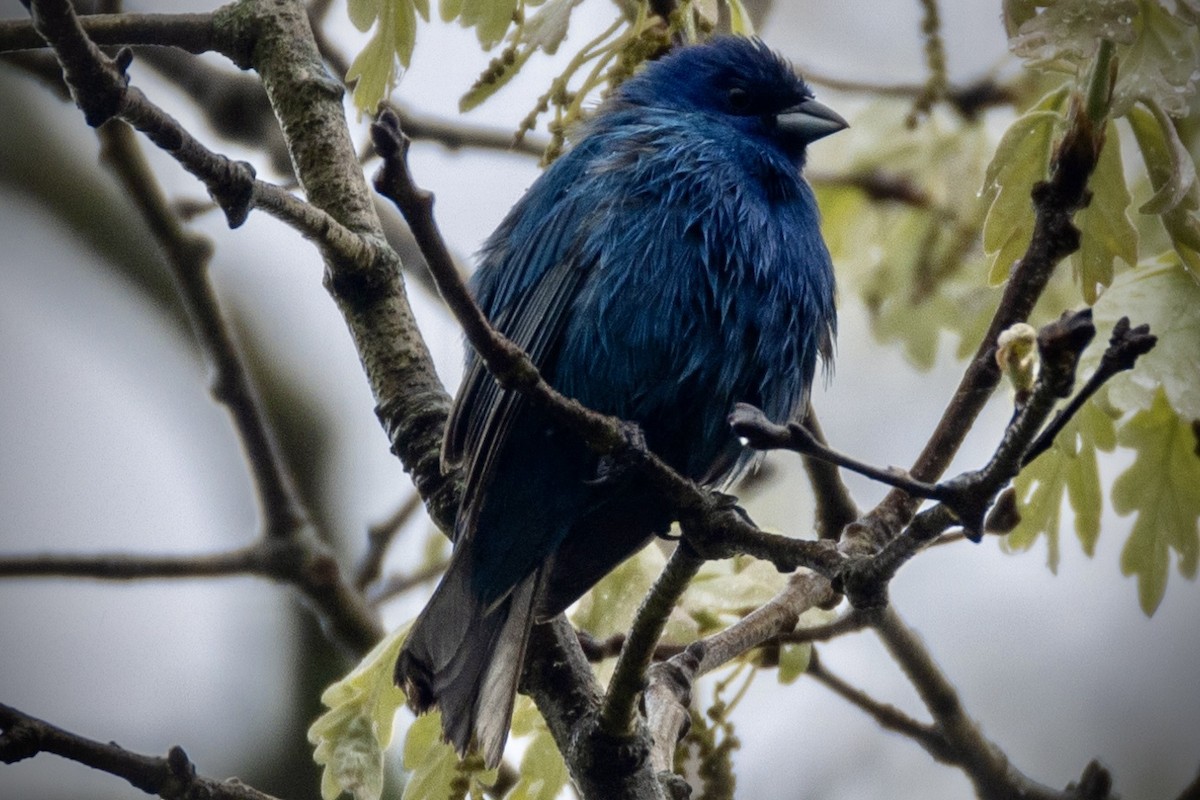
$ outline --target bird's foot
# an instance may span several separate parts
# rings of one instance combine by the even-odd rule
[[[741,517],[749,524],[757,527],[753,520],[745,509],[739,505],[737,496],[726,493],[712,490],[711,494],[718,510],[731,510],[736,513]]]
[[[639,425],[633,422],[620,421],[622,435],[626,445],[611,453],[601,456],[597,465],[595,477],[586,482],[593,486],[607,486],[622,482],[639,467],[649,452],[644,433]]]

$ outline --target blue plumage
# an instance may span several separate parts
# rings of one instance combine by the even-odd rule
[[[474,282],[478,302],[494,324],[527,351],[554,387],[595,409],[639,424],[649,448],[686,476],[711,485],[727,481],[752,458],[729,431],[727,417],[736,402],[752,403],[778,423],[802,413],[819,355],[829,357],[835,325],[833,274],[812,192],[800,176],[807,143],[846,126],[840,117],[811,99],[811,92],[783,61],[756,40],[725,38],[675,51],[627,82],[599,111],[575,145],[540,177],[487,241]],[[667,531],[672,513],[630,477],[594,482],[598,459],[570,433],[560,430],[517,394],[502,391],[472,355],[448,428],[444,456],[463,465],[467,483],[457,522],[456,551],[445,577],[411,632],[396,669],[416,709],[441,706],[446,737],[463,752],[474,742],[491,765],[500,758],[532,620],[557,613],[653,536]]]

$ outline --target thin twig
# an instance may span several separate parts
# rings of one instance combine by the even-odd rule
[[[808,455],[803,455],[802,460],[814,493],[816,530],[820,539],[838,539],[844,527],[855,520],[859,514],[858,508],[836,465]],[[810,407],[803,424],[819,444],[826,445],[826,439],[815,412]]]
[[[898,488],[914,496],[926,498],[938,498],[939,489],[937,485],[915,480],[905,471],[895,467],[879,468],[828,447],[821,438],[797,421],[782,425],[771,422],[760,409],[745,403],[738,403],[729,418],[731,429],[750,446],[760,450],[785,449],[847,469],[881,483]]]
[[[856,607],[874,607],[886,604],[888,584],[901,565],[955,524],[961,524],[966,534],[976,542],[982,537],[987,513],[998,494],[1020,472],[1024,455],[1059,399],[1069,394],[1073,386],[1078,359],[1094,334],[1090,309],[1084,309],[1043,327],[1038,333],[1038,345],[1042,366],[1038,379],[1027,401],[1008,426],[995,452],[982,469],[962,474],[937,486],[940,503],[917,514],[901,535],[891,538],[875,556],[852,558],[841,573],[838,586]]]
[[[937,0],[919,0],[924,12],[921,26],[924,39],[924,50],[928,72],[928,77],[919,95],[915,98],[912,110],[907,120],[909,127],[915,126],[919,117],[928,115],[934,104],[945,96],[948,85],[947,69],[945,48],[941,33],[941,18]]]
[[[774,641],[781,643],[800,643],[822,641],[828,641],[846,634],[861,630],[870,624],[872,618],[871,613],[852,608],[840,617],[828,623],[804,628],[800,628],[790,632],[782,632],[774,637]]]
[[[600,721],[601,729],[611,736],[625,735],[631,732],[636,715],[637,701],[641,694],[645,681],[646,672],[669,616],[690,582],[705,561],[684,540],[679,543],[662,572],[640,605],[615,667],[601,710]]]
[[[1003,751],[984,736],[977,723],[967,715],[954,687],[942,672],[918,635],[906,625],[894,609],[888,608],[877,618],[875,628],[885,646],[913,685],[933,717],[938,730],[944,738],[955,763],[959,765],[972,781],[979,796],[985,800],[1018,797],[1034,800],[1059,800],[1079,795],[1069,792],[1060,792],[1031,780],[1012,765]]]
[[[268,549],[258,544],[239,549],[218,553],[182,555],[160,555],[125,553],[99,554],[74,554],[56,553],[0,556],[0,578],[45,577],[64,577],[119,581],[167,578],[196,578],[263,573],[269,558]]]
[[[942,98],[954,111],[968,121],[975,121],[983,111],[993,107],[1012,105],[1019,95],[1012,87],[999,82],[990,75],[968,83],[946,85]],[[841,92],[915,100],[926,91],[926,84],[883,84],[872,81],[856,81],[824,74],[802,66],[800,71],[808,83]]]
[[[1102,385],[1116,374],[1133,368],[1138,358],[1151,350],[1157,342],[1157,337],[1149,333],[1149,325],[1131,326],[1128,317],[1122,317],[1115,325],[1107,348],[1098,366],[1085,385],[1056,416],[1042,432],[1024,455],[1022,465],[1027,465],[1048,449],[1065,426]]]
[[[206,798],[210,800],[276,800],[273,797],[236,780],[217,780],[197,775],[195,767],[181,747],[172,747],[166,757],[148,756],[126,750],[114,743],[101,743],[64,730],[7,705],[0,704],[0,761],[10,764],[43,753],[51,753],[124,779],[139,790],[165,798]]]
[[[1071,220],[1075,212],[1087,204],[1087,183],[1096,165],[1105,139],[1104,119],[1094,119],[1084,111],[1082,100],[1075,98],[1066,129],[1051,160],[1049,180],[1033,187],[1035,225],[1029,246],[1010,277],[993,318],[936,429],[909,471],[913,478],[927,482],[936,480],[943,473],[1002,377],[992,354],[999,334],[1016,323],[1025,321],[1043,292],[1056,266],[1079,247],[1080,233]],[[850,547],[872,553],[880,544],[896,535],[913,516],[921,499],[895,489],[863,519]]]
[[[89,15],[81,19],[82,28],[93,42],[106,46],[124,46],[139,45],[175,47],[194,54],[224,50],[224,44],[217,37],[212,13],[162,14],[135,14],[123,13]],[[2,20],[0,24],[0,52],[44,49],[48,45],[29,20]]]
[[[379,578],[384,557],[393,539],[422,506],[421,496],[414,491],[386,520],[370,526],[367,532],[368,547],[354,573],[354,585],[360,591],[364,590]]]
[[[122,183],[162,249],[196,339],[211,368],[211,394],[226,407],[231,416],[251,470],[263,514],[265,532],[271,537],[289,536],[307,521],[293,482],[269,426],[208,277],[207,269],[213,246],[207,239],[185,230],[169,206],[128,125],[112,124],[98,128],[103,160]]]
[[[828,580],[809,571],[791,575],[786,586],[768,602],[720,632],[691,644],[681,653],[653,666],[649,671],[648,685],[644,694],[647,722],[655,741],[650,760],[659,770],[671,768],[675,746],[687,720],[691,689],[696,678],[714,670],[753,648],[794,630],[801,614],[813,607],[825,606],[837,600]]]
[[[815,647],[812,652],[806,674],[872,717],[881,728],[899,733],[915,741],[936,760],[943,763],[955,763],[954,755],[949,749],[944,737],[936,727],[916,720],[890,704],[882,703],[828,670]]]
[[[873,201],[897,203],[919,209],[936,209],[932,198],[928,192],[917,184],[907,175],[896,172],[888,172],[878,168],[836,174],[806,169],[805,174],[806,180],[815,187],[834,187],[851,188],[860,191]]]
[[[449,561],[434,561],[406,574],[392,576],[382,583],[368,590],[367,599],[372,606],[377,606],[420,585],[436,580],[445,572]]]

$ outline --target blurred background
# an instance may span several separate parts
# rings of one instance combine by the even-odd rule
[[[0,555],[48,552],[212,553],[248,543],[258,534],[256,505],[240,448],[225,413],[208,398],[207,374],[184,322],[156,245],[110,175],[97,164],[98,143],[77,110],[27,71],[0,59],[0,463]],[[1200,660],[1200,587],[1174,575],[1155,617],[1147,619],[1138,607],[1134,582],[1120,576],[1117,560],[1131,522],[1109,513],[1092,559],[1065,533],[1057,575],[1047,569],[1043,545],[1019,556],[1003,553],[997,540],[935,548],[907,565],[892,585],[893,602],[924,637],[984,729],[1030,777],[1061,788],[1096,757],[1113,770],[1118,793],[1131,798],[1175,797],[1200,769],[1200,697],[1194,671]],[[323,687],[351,666],[328,645],[306,610],[286,588],[253,578],[116,583],[55,579],[0,579],[0,701],[88,737],[156,755],[181,744],[205,776],[239,778],[289,799],[318,797],[318,776],[304,735]],[[376,421],[371,396],[341,318],[322,286],[320,256],[293,231],[259,213],[234,233],[211,211],[193,221],[216,245],[211,274],[309,506],[350,566],[365,548],[367,527],[394,514],[413,490]],[[808,679],[783,687],[766,671],[733,715],[742,748],[735,758],[740,797],[949,798],[971,795],[970,783]],[[843,287],[836,375],[813,398],[827,435],[835,446],[877,464],[908,464],[927,437],[962,371],[951,346],[939,347],[931,369],[916,370],[902,347],[876,338],[856,290]],[[925,78],[918,2],[775,2],[759,31],[768,44],[819,75],[883,83],[920,82]],[[411,160],[418,181],[435,192],[441,229],[465,262],[538,172],[535,156],[416,143]],[[420,27],[413,63],[394,96],[420,113],[455,119],[459,97],[489,62],[470,31],[435,20]],[[995,2],[968,0],[941,5],[951,78],[964,83],[1006,64],[1005,38]],[[612,6],[590,1],[576,11],[569,41],[557,58],[535,57],[511,85],[461,121],[514,130],[574,46],[609,24]],[[46,755],[0,769],[0,798],[128,798],[141,793],[117,779]],[[925,718],[914,692],[872,635],[863,632],[821,646],[822,663],[878,698]],[[131,79],[214,149],[252,162],[268,180],[288,180],[258,148],[225,142],[172,80],[138,57]],[[799,534],[811,524],[811,501],[795,458],[772,457],[773,482],[755,492],[750,509],[760,525]],[[461,355],[458,331],[436,299],[410,281],[412,300],[447,387],[456,386]],[[956,466],[978,466],[994,446],[1011,410],[1002,390],[979,422]],[[397,538],[384,570],[409,571],[424,553],[429,523],[420,517]],[[204,200],[204,190],[169,159],[146,148],[171,198]],[[350,56],[366,41],[335,2],[326,29],[333,43]],[[383,606],[389,628],[414,616],[427,586]],[[811,149],[814,170],[852,144],[855,128]],[[818,89],[820,98],[852,119],[866,108],[861,100]],[[127,11],[194,11],[216,4],[130,3]],[[884,493],[869,482],[850,479],[858,501],[866,507]],[[17,0],[0,0],[0,19],[25,16]],[[1118,455],[1100,464],[1110,481],[1123,464]],[[986,123],[1001,132],[1012,112],[997,111]],[[212,68],[233,69],[216,56],[201,58]]]

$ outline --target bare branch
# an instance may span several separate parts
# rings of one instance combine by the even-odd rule
[[[876,619],[875,628],[885,646],[913,685],[933,717],[938,731],[946,742],[948,755],[971,779],[980,798],[987,800],[1018,797],[1034,800],[1102,800],[1109,796],[1105,783],[1092,773],[1102,769],[1093,762],[1084,772],[1085,779],[1061,792],[1033,781],[1014,767],[1000,748],[984,736],[978,725],[965,711],[954,687],[940,669],[918,635],[906,625],[894,609],[888,608]]]
[[[651,667],[645,695],[647,725],[654,734],[651,762],[659,770],[670,769],[676,744],[684,729],[691,689],[695,679],[718,668],[751,649],[780,635],[793,631],[801,614],[811,608],[835,602],[836,596],[826,578],[806,572],[791,575],[786,586],[773,599],[722,631],[688,646],[684,652]]]
[[[944,89],[943,100],[961,116],[968,121],[975,121],[983,111],[994,107],[1012,105],[1017,99],[1017,93],[1011,86],[998,82],[993,76],[986,76],[969,83],[957,85],[949,84]],[[800,71],[808,83],[825,87],[835,91],[915,100],[927,90],[925,84],[883,84],[875,82],[849,80],[821,73],[801,66]]]
[[[413,492],[386,520],[370,526],[368,530],[368,547],[355,571],[354,584],[360,591],[364,590],[379,578],[383,560],[387,550],[393,539],[422,506],[420,494]]]
[[[897,203],[915,208],[936,210],[933,198],[907,175],[875,169],[838,174],[806,169],[805,174],[806,180],[815,187],[841,187],[855,189],[862,192],[872,201]]]
[[[802,460],[812,488],[816,504],[815,514],[816,528],[819,538],[835,540],[839,538],[844,527],[854,521],[860,515],[857,506],[837,467],[823,460],[804,455]],[[822,444],[827,443],[816,414],[810,406],[804,420],[804,425],[816,441]]]
[[[825,624],[802,628],[789,632],[783,632],[775,636],[773,641],[780,643],[798,643],[822,641],[828,641],[843,635],[861,630],[871,623],[873,612],[856,609],[852,608],[837,619]]]
[[[64,730],[4,704],[0,705],[0,761],[10,764],[43,753],[51,753],[124,779],[141,791],[172,800],[276,800],[272,796],[255,789],[235,779],[220,781],[197,775],[195,767],[181,747],[172,747],[165,758],[142,755],[124,749],[113,743],[104,744]]]
[[[267,535],[278,537],[290,535],[306,522],[306,517],[246,370],[221,311],[206,272],[212,249],[210,241],[185,230],[172,212],[129,127],[113,123],[97,130],[102,143],[102,158],[123,184],[164,252],[195,337],[212,370],[211,391],[214,398],[226,407],[232,418],[252,473]]]
[[[0,578],[43,577],[65,577],[120,581],[165,578],[196,578],[259,573],[263,571],[268,560],[266,548],[257,545],[222,553],[183,555],[160,555],[121,553],[88,555],[59,553],[22,556],[0,556]]]
[[[771,422],[760,409],[745,403],[738,403],[729,419],[732,430],[752,447],[759,450],[786,449],[817,460],[844,468],[884,484],[898,488],[916,497],[937,498],[939,489],[937,485],[915,480],[905,471],[896,467],[879,468],[832,449],[799,422],[792,422],[782,425]]]
[[[1016,323],[1026,321],[1058,263],[1078,248],[1080,235],[1072,220],[1074,213],[1087,204],[1087,183],[1097,163],[1105,138],[1104,120],[1096,120],[1084,111],[1081,101],[1075,97],[1066,130],[1051,161],[1049,180],[1034,186],[1035,224],[1030,244],[1011,274],[992,320],[939,423],[909,472],[914,478],[927,482],[936,480],[946,468],[1001,378],[993,353],[999,334]],[[914,514],[920,500],[895,489],[863,519],[852,546],[871,551],[895,535]]]
[[[936,760],[943,763],[954,763],[954,756],[942,735],[935,726],[917,721],[890,704],[880,702],[858,688],[851,685],[827,669],[815,648],[812,653],[806,674],[869,715],[883,728],[899,733],[917,742]]]
[[[1085,385],[1055,417],[1023,456],[1022,464],[1026,466],[1052,445],[1057,436],[1071,419],[1105,382],[1118,373],[1132,369],[1138,358],[1151,350],[1157,342],[1157,337],[1149,333],[1149,326],[1144,324],[1131,329],[1128,317],[1122,317],[1114,327],[1109,344],[1097,368]]]
[[[377,606],[420,585],[436,580],[445,572],[449,561],[431,562],[407,574],[395,575],[389,577],[386,581],[370,590],[367,595],[368,602],[373,606]]]
[[[212,13],[191,13],[187,14],[97,14],[81,18],[81,27],[90,39],[100,45],[111,46],[145,45],[174,47],[196,54],[212,51],[224,52],[225,44],[214,25],[214,18]],[[46,41],[28,20],[2,20],[0,24],[0,52],[43,49],[48,46]]]
[[[929,75],[920,93],[914,101],[913,108],[907,120],[909,127],[915,126],[920,116],[928,115],[934,104],[945,96],[948,84],[946,57],[944,44],[941,33],[941,18],[937,0],[920,0],[924,15],[922,22],[922,33],[924,37],[924,51]]]
[[[610,680],[600,717],[600,728],[611,736],[628,735],[632,730],[636,716],[637,701],[645,683],[646,672],[669,616],[704,561],[685,540],[680,542],[648,594],[641,603]]]

